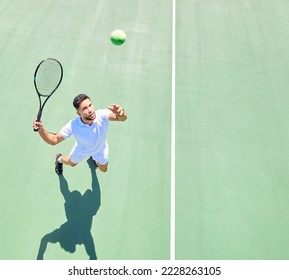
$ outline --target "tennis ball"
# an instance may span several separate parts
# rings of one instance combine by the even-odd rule
[[[114,45],[118,45],[118,46],[123,44],[126,40],[126,35],[124,31],[120,30],[116,30],[111,33],[111,41]]]

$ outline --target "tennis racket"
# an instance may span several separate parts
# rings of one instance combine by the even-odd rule
[[[39,63],[35,71],[34,76],[34,84],[39,100],[39,108],[37,116],[38,123],[41,119],[43,109],[48,100],[57,89],[62,81],[63,73],[63,68],[60,62],[53,58],[47,58]],[[39,129],[34,129],[35,132]]]

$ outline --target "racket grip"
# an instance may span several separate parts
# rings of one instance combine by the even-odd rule
[[[36,121],[39,122],[41,118],[42,112],[42,110],[40,110],[37,115]],[[37,128],[32,129],[35,131],[33,132],[36,132],[40,129]]]

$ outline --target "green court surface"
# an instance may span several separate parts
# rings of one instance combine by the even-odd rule
[[[172,48],[173,0],[107,0],[36,1],[2,0],[0,6],[0,34],[1,160],[0,169],[1,179],[0,260],[36,260],[42,237],[53,238],[55,242],[40,248],[46,259],[54,260],[69,259],[85,260],[89,258],[84,245],[75,245],[75,235],[87,241],[86,236],[68,223],[66,216],[81,215],[86,232],[94,238],[87,246],[90,252],[94,246],[98,260],[169,260],[173,249],[177,260],[264,259],[289,259],[289,103],[288,99],[289,79],[289,3],[285,0],[222,0],[176,0],[176,54],[175,81],[176,111],[175,182],[171,183],[171,136],[174,132],[171,122],[172,80],[173,61]],[[111,123],[108,140],[110,148],[109,172],[103,174],[97,169],[95,178],[85,160],[73,168],[64,166],[64,177],[58,178],[54,171],[55,153],[68,154],[74,143],[73,137],[56,146],[48,146],[32,129],[32,123],[38,109],[38,100],[33,84],[33,74],[38,63],[46,57],[54,57],[63,63],[64,73],[63,82],[45,107],[42,120],[47,130],[56,132],[76,114],[71,102],[79,92],[90,95],[96,108],[104,108],[113,103],[120,103],[129,114],[126,123]],[[175,189],[175,248],[170,248],[171,240],[171,184]],[[123,46],[114,46],[110,41],[111,31],[121,29],[127,33],[127,40]],[[72,190],[84,194],[80,200],[67,199]],[[62,240],[62,248],[57,240]]]
[[[217,1],[213,0],[195,1],[183,0],[177,2],[177,20],[176,47],[177,51],[176,84],[176,167],[176,259],[289,259],[289,141],[289,101],[288,97],[289,83],[289,17],[289,2],[285,0],[270,1],[246,0]]]
[[[54,171],[55,153],[68,154],[75,141],[71,138],[57,146],[48,146],[32,129],[32,123],[38,109],[38,102],[33,83],[33,74],[38,63],[44,58],[53,57],[62,62],[64,70],[64,78],[60,87],[45,107],[42,120],[48,130],[56,132],[68,121],[76,116],[71,100],[79,93],[88,93],[96,108],[105,108],[113,103],[120,103],[126,110],[129,117],[126,123],[111,123],[109,136],[110,154],[109,172],[105,173],[97,172],[101,194],[101,204],[97,213],[93,218],[92,226],[85,229],[92,234],[97,257],[101,260],[136,259],[170,259],[170,120],[169,115],[171,100],[171,30],[172,6],[166,1],[119,1],[71,0],[67,1],[3,0],[0,5],[0,47],[1,53],[0,76],[2,109],[0,113],[1,123],[1,220],[0,259],[36,259],[41,239],[67,222],[64,205],[64,198],[61,193],[58,178]],[[65,167],[64,174],[70,191],[77,190],[83,194],[91,187],[91,173],[85,160],[75,168]],[[49,244],[44,251],[44,259],[89,259],[83,245],[76,245],[76,250],[73,254],[61,248],[58,242]],[[114,46],[110,41],[110,33],[116,29],[123,29],[127,35],[127,42],[122,46]],[[75,230],[62,231],[61,238],[73,246]],[[89,207],[99,206],[99,196],[89,203]],[[77,212],[77,205],[72,203],[71,213]]]

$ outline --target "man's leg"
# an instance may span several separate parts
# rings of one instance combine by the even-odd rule
[[[69,156],[62,156],[61,160],[63,164],[68,165],[73,167],[77,165],[78,164],[74,163],[71,161]]]
[[[57,154],[56,156],[55,167],[55,172],[59,175],[61,175],[63,172],[63,164],[68,165],[73,167],[77,165],[78,164],[74,163],[71,161],[69,156],[62,156],[61,154]]]
[[[101,153],[99,153],[92,155],[92,159],[94,160],[100,171],[105,172],[108,170],[108,164],[109,160],[108,151],[108,147]]]
[[[108,161],[107,163],[103,165],[99,163],[96,161],[95,162],[97,165],[100,171],[105,172],[107,171],[108,167]]]

